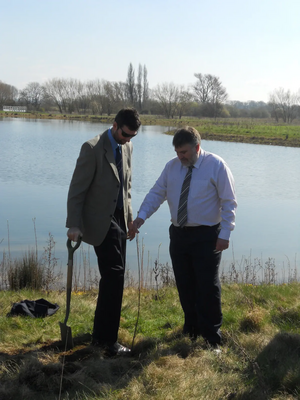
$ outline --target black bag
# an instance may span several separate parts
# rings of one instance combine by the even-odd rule
[[[18,303],[13,303],[12,309],[7,315],[7,317],[23,315],[21,316],[28,316],[34,318],[44,317],[53,315],[59,308],[58,304],[53,304],[42,298],[35,301],[25,300]]]

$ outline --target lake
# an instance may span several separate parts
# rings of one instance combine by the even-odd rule
[[[56,256],[63,267],[67,263],[66,234],[65,222],[66,216],[66,201],[69,184],[82,143],[107,129],[109,125],[96,123],[72,121],[0,118],[0,243],[0,251],[10,252],[13,257],[21,255],[29,248],[35,248],[34,218],[39,252],[40,255],[47,244],[49,232],[54,236]],[[224,270],[233,260],[252,259],[259,258],[264,263],[269,257],[274,258],[279,271],[290,263],[291,267],[299,266],[300,238],[300,148],[293,148],[202,140],[202,146],[205,150],[218,154],[227,162],[234,176],[238,201],[236,227],[231,236],[230,248],[223,253],[222,264]],[[132,198],[133,210],[135,216],[144,197],[155,182],[167,161],[176,155],[172,146],[172,137],[164,134],[166,127],[152,126],[143,126],[137,137],[133,139],[133,179]],[[144,247],[145,264],[149,258],[151,265],[159,254],[159,261],[163,263],[170,262],[168,251],[168,228],[171,220],[166,202],[145,224],[140,230],[139,241]],[[128,243],[127,265],[133,272],[137,269],[137,246],[135,240]],[[97,265],[92,248],[89,252],[92,266]],[[84,249],[88,250],[88,246],[84,244]]]

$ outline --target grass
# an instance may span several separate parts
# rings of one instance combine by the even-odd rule
[[[160,400],[203,399],[207,400],[232,399],[254,400],[277,399],[297,399],[300,395],[300,282],[279,285],[263,284],[256,285],[236,283],[222,284],[223,322],[222,328],[224,343],[221,354],[214,354],[200,337],[195,342],[182,335],[183,314],[180,305],[176,288],[171,286],[157,289],[142,289],[140,295],[140,315],[131,358],[104,358],[100,350],[90,347],[90,338],[97,295],[96,291],[72,293],[71,310],[68,325],[72,327],[72,333],[75,344],[74,349],[67,351],[61,348],[59,322],[64,320],[65,304],[65,291],[47,292],[23,290],[18,292],[0,291],[1,316],[0,321],[0,396],[1,400],[12,399],[85,399],[136,400],[155,399]],[[51,317],[34,319],[21,317],[6,317],[13,303],[25,299],[33,300],[41,297],[60,305],[59,311]],[[126,287],[124,295],[119,341],[131,347],[138,311],[138,291],[136,287]]]
[[[166,133],[173,134],[174,130],[172,128],[179,128],[186,125],[194,126],[200,132],[202,139],[261,144],[286,146],[291,147],[300,147],[300,124],[299,120],[295,120],[292,124],[288,124],[281,122],[277,123],[273,120],[269,119],[237,118],[221,118],[215,119],[187,117],[171,119],[167,119],[161,116],[141,115],[142,125],[160,125],[170,128]],[[0,111],[0,117],[29,118],[54,119],[62,119],[109,123],[113,122],[114,116],[83,115],[77,114],[70,115],[66,114],[40,112],[24,113],[5,113]]]

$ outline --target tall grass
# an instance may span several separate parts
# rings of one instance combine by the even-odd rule
[[[19,290],[25,288],[35,289],[35,290],[43,288],[44,278],[44,271],[41,265],[37,259],[34,250],[29,249],[28,252],[23,255],[22,259],[17,259],[10,263],[9,264],[9,268],[7,272],[7,279],[9,286],[10,290]]]

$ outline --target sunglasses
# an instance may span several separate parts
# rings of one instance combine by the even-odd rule
[[[137,133],[133,135],[129,134],[125,132],[124,132],[122,128],[118,128],[121,129],[122,136],[126,138],[134,138],[137,134]]]

